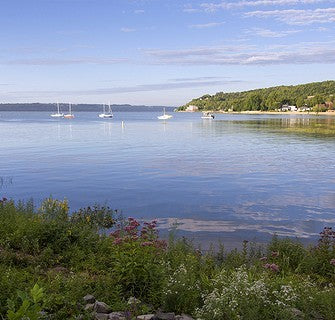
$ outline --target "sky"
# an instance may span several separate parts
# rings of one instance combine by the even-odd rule
[[[290,85],[335,79],[335,0],[229,0],[225,1],[203,0],[184,1],[180,0],[0,0],[0,103],[17,102],[42,102],[103,103],[146,105],[163,105],[180,106],[197,97],[218,92],[241,91],[278,85]]]

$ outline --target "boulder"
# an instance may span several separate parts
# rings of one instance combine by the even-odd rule
[[[113,313],[109,313],[108,318],[110,320],[126,320],[125,313],[123,312],[111,312]]]
[[[175,320],[175,313],[167,313],[159,312],[154,315],[154,317],[150,320]]]
[[[83,298],[86,304],[94,304],[96,300],[94,296],[89,294],[87,295]]]
[[[177,320],[194,320],[191,316],[184,314],[180,315],[178,315],[174,318]]]
[[[137,316],[136,320],[137,319],[138,320],[149,320],[153,319],[155,315],[153,314],[145,314],[147,315],[143,315]]]
[[[96,301],[94,305],[94,311],[99,314],[100,313],[107,314],[111,312],[111,309],[106,303],[102,302]]]
[[[94,313],[94,319],[97,320],[107,320],[109,319],[109,315],[105,313]]]

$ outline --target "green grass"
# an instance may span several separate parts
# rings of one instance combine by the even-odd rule
[[[303,319],[335,319],[335,266],[331,263],[335,257],[335,233],[330,229],[324,229],[321,240],[316,245],[307,248],[297,241],[275,237],[267,246],[261,248],[245,241],[242,251],[227,251],[221,246],[219,250],[204,254],[199,251],[187,240],[176,240],[172,237],[166,242],[159,239],[155,222],[141,224],[134,219],[120,220],[116,212],[107,207],[94,206],[70,213],[66,201],[47,199],[40,208],[34,208],[33,203],[16,203],[6,200],[0,201],[0,314],[5,319],[19,319],[24,314],[33,319],[38,310],[42,309],[54,319],[72,319],[83,313],[82,297],[89,293],[95,295],[98,300],[106,302],[116,311],[129,311],[133,314],[153,312],[158,308],[178,313],[188,313],[197,318],[205,320],[246,319],[295,319],[292,308],[300,309]],[[142,302],[135,309],[127,304],[128,298],[134,296]]]

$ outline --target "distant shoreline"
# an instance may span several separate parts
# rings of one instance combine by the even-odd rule
[[[335,116],[335,111],[319,112],[309,112],[289,111],[284,112],[282,111],[215,111],[205,110],[216,114],[241,114],[262,115],[326,115]],[[188,111],[179,111],[177,112],[190,113],[200,113],[203,111],[196,111],[192,112]]]

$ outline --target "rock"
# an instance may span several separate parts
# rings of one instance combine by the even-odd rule
[[[94,313],[94,319],[97,320],[107,320],[109,319],[109,315],[105,313]]]
[[[177,320],[194,320],[191,316],[184,314],[180,315],[178,315],[174,318]]]
[[[93,311],[94,307],[94,303],[88,303],[90,304],[86,304],[84,308],[85,311]]]
[[[111,312],[113,313],[109,313],[108,318],[110,320],[126,320],[125,313],[123,312]]]
[[[107,314],[111,312],[111,309],[106,303],[102,302],[96,301],[94,305],[94,310],[96,313],[100,313]]]
[[[304,313],[298,309],[296,308],[290,308],[290,312],[292,313],[295,318],[304,318]]]
[[[154,317],[150,320],[175,320],[175,313],[165,313],[159,312],[154,315]]]
[[[96,300],[94,296],[89,294],[87,295],[83,298],[87,305],[88,304],[94,304]]]
[[[143,315],[137,316],[136,320],[137,319],[138,320],[149,320],[153,319],[155,315],[153,314],[145,314],[147,315]]]

